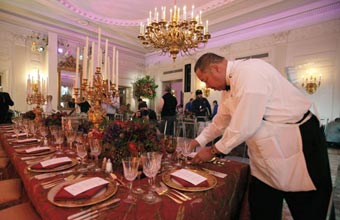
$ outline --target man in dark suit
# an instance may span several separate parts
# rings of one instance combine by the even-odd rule
[[[10,112],[9,111],[9,106],[13,106],[14,104],[10,96],[7,92],[0,92],[0,124],[8,123],[12,123],[11,122],[12,113]]]

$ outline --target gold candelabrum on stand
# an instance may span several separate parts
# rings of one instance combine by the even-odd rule
[[[40,122],[42,121],[42,117],[43,109],[39,106],[46,102],[46,99],[39,88],[40,86],[40,81],[39,79],[36,83],[32,83],[32,85],[28,85],[28,89],[34,93],[32,93],[28,92],[26,100],[27,104],[32,105],[32,104],[36,104],[36,107],[32,109],[35,115],[35,120],[36,122]]]
[[[99,130],[99,125],[103,122],[106,112],[102,109],[101,104],[102,102],[109,103],[110,101],[111,94],[114,94],[116,92],[115,85],[111,82],[107,81],[109,79],[103,80],[100,67],[96,67],[96,71],[93,77],[92,86],[88,81],[88,79],[83,79],[81,86],[81,91],[83,95],[90,103],[91,107],[88,113],[89,120],[93,123],[95,128]],[[76,96],[76,90],[75,93]],[[79,94],[79,89],[78,92]]]

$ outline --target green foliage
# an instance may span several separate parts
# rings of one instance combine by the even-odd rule
[[[155,98],[156,94],[156,88],[158,88],[158,85],[156,85],[154,79],[149,76],[145,76],[145,77],[138,79],[134,84],[134,94],[136,98],[144,97],[152,100],[153,99]]]

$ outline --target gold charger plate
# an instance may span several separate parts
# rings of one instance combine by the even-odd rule
[[[195,192],[204,191],[211,189],[217,184],[217,180],[215,177],[208,173],[204,171],[200,170],[196,170],[190,169],[190,171],[194,172],[206,178],[208,182],[208,186],[203,187],[199,186],[191,187],[185,187],[176,182],[172,180],[171,175],[171,173],[175,172],[177,170],[171,170],[164,173],[162,177],[162,181],[168,186],[172,188],[174,188],[183,191]]]
[[[36,169],[31,167],[35,165],[36,164],[38,163],[32,164],[29,166],[27,168],[28,171],[42,173],[52,172],[65,170],[70,168],[76,166],[78,163],[77,159],[73,158],[71,158],[72,162],[67,164],[50,169]]]
[[[68,185],[85,180],[92,177],[85,177],[87,178],[82,178],[75,180],[68,181],[60,184],[50,189],[47,195],[47,199],[53,204],[57,206],[64,207],[80,207],[87,206],[99,203],[106,200],[115,194],[116,194],[118,188],[116,183],[111,181],[112,180],[107,179],[109,182],[107,186],[91,198],[90,199],[68,200],[54,201],[54,198],[57,193],[63,186]]]
[[[55,152],[56,150],[56,149],[51,147],[50,150],[45,151],[41,152],[39,152],[33,153],[35,152],[30,153],[24,152],[28,149],[21,149],[16,151],[16,153],[20,155],[21,156],[38,156],[50,154]]]

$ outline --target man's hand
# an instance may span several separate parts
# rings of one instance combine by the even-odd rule
[[[193,158],[192,163],[195,164],[199,164],[205,162],[210,161],[215,155],[211,153],[211,151],[210,147],[204,147],[201,151],[197,153],[195,157]]]

